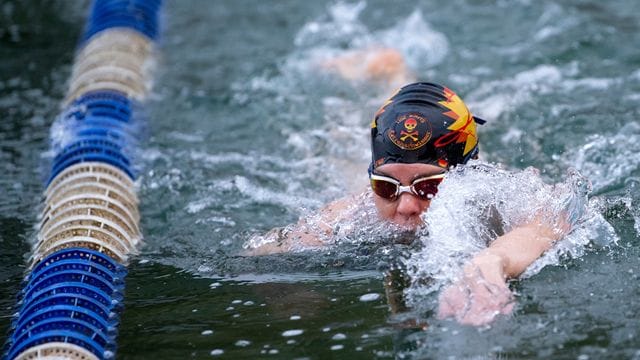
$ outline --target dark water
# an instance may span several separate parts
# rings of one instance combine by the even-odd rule
[[[640,82],[640,3],[633,1],[450,1],[400,2],[368,1],[358,17],[349,2],[248,1],[167,1],[164,10],[164,27],[157,58],[154,92],[148,102],[148,139],[142,143],[139,188],[145,246],[131,264],[119,337],[119,359],[243,358],[605,358],[640,358],[640,308],[638,219]],[[569,167],[575,167],[593,183],[592,205],[611,225],[614,233],[592,233],[580,256],[552,262],[531,277],[513,284],[519,302],[513,316],[498,319],[490,328],[476,329],[437,319],[427,310],[411,314],[430,324],[423,332],[401,328],[402,317],[389,314],[380,270],[384,251],[356,246],[314,253],[246,259],[236,255],[248,237],[295,221],[301,215],[366,183],[368,120],[390,89],[336,79],[313,68],[315,59],[377,42],[400,47],[418,78],[445,83],[460,94],[474,112],[491,121],[480,129],[482,157],[516,171],[535,165],[547,183],[562,182]],[[8,327],[40,209],[50,126],[60,108],[87,5],[83,2],[45,1],[0,1],[0,258],[0,334]]]

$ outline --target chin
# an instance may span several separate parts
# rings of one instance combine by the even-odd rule
[[[405,231],[402,231],[398,233],[393,236],[393,241],[395,244],[410,245],[417,239],[416,231],[414,230],[409,230]]]
[[[410,245],[416,240],[417,236],[417,232],[416,231],[418,227],[417,225],[403,225],[393,224],[397,226],[396,227],[391,235],[391,240],[392,238],[393,243],[397,244]]]
[[[410,232],[414,232],[423,224],[422,220],[419,218],[417,219],[406,220],[398,221],[392,220],[391,222],[395,225],[402,231]]]

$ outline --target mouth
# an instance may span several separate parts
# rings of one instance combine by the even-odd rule
[[[418,237],[417,232],[418,225],[410,226],[396,225],[396,230],[395,228],[391,237],[393,241],[393,243],[397,244],[408,245],[412,244]]]
[[[423,225],[423,221],[422,221],[421,217],[417,216],[411,218],[393,219],[396,220],[391,222],[396,226],[399,231],[404,231],[415,232],[419,227]]]

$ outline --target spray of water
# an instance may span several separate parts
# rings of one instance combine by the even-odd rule
[[[637,140],[640,136],[640,125],[634,121],[625,125],[615,134],[608,136],[596,134],[588,138],[583,146],[567,156],[566,162],[574,164],[587,176],[593,181],[594,191],[600,192],[618,184],[623,179],[627,179],[640,169],[640,160],[637,155],[640,151],[640,144]]]
[[[531,276],[545,266],[560,264],[563,258],[581,256],[587,244],[597,240],[601,245],[616,243],[618,238],[612,227],[602,216],[593,201],[587,199],[591,189],[590,181],[575,170],[569,170],[564,181],[551,185],[544,183],[537,170],[530,168],[518,172],[508,171],[491,164],[476,162],[451,172],[441,186],[439,193],[424,216],[424,220],[427,225],[420,235],[422,249],[405,259],[405,265],[412,280],[412,285],[406,292],[408,302],[415,306],[420,306],[428,296],[459,277],[462,264],[469,260],[471,256],[487,246],[497,237],[527,222],[540,221],[553,226],[556,231],[562,232],[567,223],[571,230],[536,262],[529,267],[523,276]]]
[[[328,8],[328,14],[323,16],[319,19],[310,22],[304,25],[295,37],[294,43],[298,48],[313,47],[321,45],[328,46],[349,46],[348,42],[355,38],[367,37],[368,33],[367,29],[358,19],[361,12],[366,6],[364,0],[356,3],[337,2]]]

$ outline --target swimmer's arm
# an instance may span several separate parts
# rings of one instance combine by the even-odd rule
[[[533,222],[516,228],[504,235],[499,237],[486,249],[477,254],[464,266],[462,278],[452,285],[446,288],[440,295],[438,314],[440,318],[453,317],[460,323],[479,326],[490,323],[500,314],[510,314],[514,306],[514,299],[506,280],[518,277],[537,259],[569,230],[565,228],[559,231],[552,226],[538,222]]]
[[[318,214],[318,220],[313,229],[306,225],[305,219],[301,219],[297,224],[281,229],[275,229],[269,232],[265,237],[271,238],[275,238],[276,240],[264,243],[257,247],[251,248],[244,251],[243,255],[250,256],[255,256],[289,252],[297,250],[302,250],[327,247],[325,246],[330,245],[324,240],[333,233],[333,225],[343,216],[347,209],[353,202],[353,198],[349,197],[333,201],[321,209]]]
[[[270,238],[273,236],[277,238],[276,240],[267,242],[256,247],[250,247],[241,253],[244,256],[258,256],[290,252],[297,248],[303,248],[310,249],[324,247],[325,245],[318,236],[315,235],[303,230],[297,224],[288,230],[284,229],[275,229],[269,232],[266,237]]]
[[[469,265],[477,267],[481,270],[486,280],[493,281],[512,279],[516,278],[522,274],[525,270],[567,232],[567,229],[556,229],[551,225],[540,222],[533,222],[514,229],[493,241],[488,248],[474,256]]]

